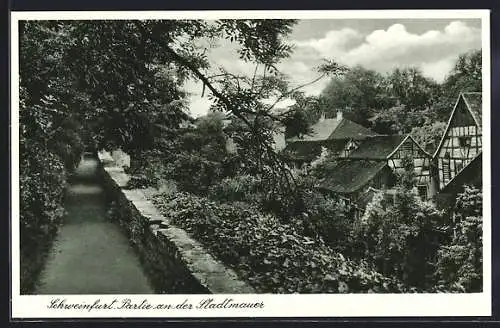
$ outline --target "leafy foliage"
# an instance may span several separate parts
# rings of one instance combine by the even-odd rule
[[[217,184],[213,185],[210,189],[209,194],[209,198],[224,202],[246,202],[257,206],[263,197],[262,181],[251,175],[236,175],[238,176],[225,178]]]
[[[481,50],[460,54],[454,68],[442,83],[438,83],[424,76],[420,70],[414,67],[410,67],[402,69],[397,68],[385,75],[359,67],[350,68],[343,76],[334,78],[330,82],[321,93],[321,107],[306,111],[305,117],[320,111],[325,112],[329,117],[334,116],[333,112],[339,109],[343,110],[347,118],[366,126],[370,126],[377,132],[385,134],[404,133],[410,133],[414,129],[421,127],[429,132],[437,129],[438,125],[447,121],[460,92],[481,92]],[[430,150],[435,141],[429,139],[426,143]]]
[[[433,106],[435,113],[436,111],[437,120],[445,122],[447,121],[456,102],[458,94],[461,92],[482,92],[482,53],[480,49],[462,54],[458,58],[453,69],[448,75],[440,87],[440,93]]]
[[[20,91],[19,119],[20,189],[20,220],[21,292],[28,293],[32,291],[36,278],[64,212],[62,205],[66,180],[69,171],[78,163],[83,146],[83,133],[73,106],[81,100],[82,95],[74,90],[70,77],[72,73],[59,65],[62,53],[69,43],[65,31],[56,24],[38,24],[34,22],[21,22],[20,27]]]
[[[350,69],[341,77],[333,78],[322,92],[321,97],[324,103],[323,107],[327,116],[334,116],[336,110],[343,110],[345,117],[363,125],[368,125],[368,119],[373,115],[372,111],[381,108],[385,105],[380,98],[382,91],[382,87],[383,77],[374,71],[365,69],[359,65]]]
[[[296,224],[301,223],[297,226],[302,227],[304,234],[324,241],[324,242],[335,250],[344,254],[351,254],[350,246],[355,242],[352,240],[353,222],[353,218],[350,206],[343,203],[341,199],[337,197],[326,196],[313,189],[309,189],[304,192],[303,197],[304,201],[303,214],[300,220],[295,220]]]
[[[364,246],[362,256],[375,264],[377,268],[381,273],[401,279],[407,286],[411,286],[420,291],[430,291],[434,285],[433,275],[435,269],[433,265],[440,243],[443,237],[442,228],[442,214],[432,205],[421,201],[417,195],[410,193],[404,189],[399,189],[392,199],[384,197],[383,194],[376,195],[368,206],[359,226],[358,237]]]
[[[414,138],[417,143],[423,147],[423,149],[432,154],[436,151],[440,141],[445,131],[446,127],[446,122],[434,122],[432,123],[428,123],[420,127],[414,127],[411,132],[411,134]]]
[[[62,203],[64,193],[66,174],[63,162],[58,156],[37,144],[30,143],[21,154],[20,170],[24,173],[20,175],[20,242],[21,274],[21,293],[30,293],[36,281],[36,277],[41,268],[48,249],[64,214]]]
[[[160,195],[155,198],[155,202],[160,208],[163,214],[170,218],[173,223],[184,229],[202,243],[222,261],[236,270],[240,276],[248,281],[260,292],[283,293],[317,293],[382,292],[399,291],[400,286],[394,281],[386,278],[379,274],[363,261],[352,261],[335,252],[319,240],[315,240],[298,234],[292,225],[282,224],[278,219],[268,214],[264,214],[256,209],[240,203],[221,204],[188,194],[179,194],[175,195]]]
[[[480,190],[470,187],[466,187],[463,193],[459,194],[455,205],[454,212],[453,238],[450,244],[441,247],[438,254],[437,275],[440,279],[438,289],[459,292],[478,292],[482,291],[482,267],[483,263],[482,258],[482,194]]]

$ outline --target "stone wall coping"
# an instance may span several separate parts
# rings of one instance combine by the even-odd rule
[[[121,188],[125,187],[130,179],[130,177],[124,171],[122,167],[104,166],[104,170],[120,188]]]
[[[146,198],[143,192],[139,189],[123,189],[129,178],[122,168],[108,166],[103,169],[114,182],[120,187],[121,191],[128,201],[136,208],[140,215],[149,220],[150,224],[149,227],[155,236],[161,240],[164,238],[169,242],[174,244],[178,251],[182,260],[195,279],[203,286],[212,293],[217,294],[224,293],[228,294],[243,293],[256,293],[254,289],[239,278],[235,271],[227,267],[207,252],[201,243],[190,237],[186,231],[170,224],[169,220],[164,216],[160,212],[152,202]]]

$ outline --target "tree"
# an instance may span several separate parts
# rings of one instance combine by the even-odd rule
[[[420,127],[415,127],[411,130],[411,134],[414,138],[417,143],[422,146],[425,150],[431,154],[434,154],[445,131],[447,123],[443,122],[427,123]]]
[[[111,148],[120,147],[132,155],[132,160],[136,160],[140,152],[150,149],[153,145],[154,131],[158,125],[168,129],[175,128],[186,116],[183,111],[186,105],[180,101],[185,95],[181,90],[187,74],[173,65],[172,61],[162,48],[162,44],[155,39],[160,39],[166,42],[172,42],[186,31],[195,34],[203,26],[203,22],[193,22],[179,21],[177,25],[172,21],[76,21],[69,23],[74,40],[69,50],[65,53],[64,64],[78,74],[75,78],[78,88],[88,94],[91,110],[85,111],[85,121],[89,123],[95,140],[99,148]],[[189,52],[190,42],[185,45]]]
[[[64,46],[58,54],[54,66],[63,67],[74,92],[70,92],[75,115],[86,133],[99,148],[121,148],[131,155],[131,166],[142,157],[141,152],[153,150],[158,144],[157,140],[176,128],[185,117],[185,105],[181,100],[186,96],[180,88],[187,79],[196,79],[201,81],[209,96],[215,103],[215,108],[241,121],[244,128],[237,132],[245,137],[237,139],[244,142],[239,146],[254,154],[258,161],[259,170],[270,173],[277,184],[293,185],[291,176],[272,147],[273,136],[266,119],[281,122],[287,115],[275,115],[272,110],[279,101],[294,95],[300,88],[290,88],[287,78],[276,69],[276,64],[289,55],[292,50],[285,37],[297,21],[291,20],[217,20],[212,22],[193,20],[149,20],[139,21],[121,20],[117,21],[89,21],[33,22],[51,38],[59,33],[64,36]],[[236,45],[241,59],[255,65],[254,75],[249,76],[238,75],[222,70],[214,72],[207,58],[206,49],[197,42],[202,38],[222,38]],[[318,68],[319,76],[306,85],[313,83],[330,74],[340,74],[343,68],[334,62],[327,61]],[[269,105],[268,99],[276,99]],[[69,101],[59,101],[66,105]]]
[[[405,105],[398,105],[380,111],[374,114],[374,115],[370,120],[373,130],[382,134],[406,134],[411,132],[416,127],[423,125],[426,119],[425,115],[425,111],[415,111]]]
[[[387,78],[387,91],[390,97],[397,102],[415,110],[423,110],[429,107],[432,103],[434,91],[437,86],[436,82],[424,76],[420,69],[414,67],[411,67],[403,69],[396,68]]]
[[[52,22],[41,23],[28,21],[20,23],[20,77],[21,97],[20,116],[21,134],[20,151],[24,153],[24,146],[29,142],[41,143],[44,148],[57,155],[65,163],[67,168],[74,166],[79,159],[79,153],[83,147],[81,137],[82,125],[78,115],[79,102],[85,101],[85,95],[75,89],[72,78],[72,72],[67,67],[60,65],[62,56],[71,43],[68,28]]]
[[[283,121],[286,128],[285,133],[285,138],[299,137],[307,134],[311,132],[310,126],[313,124],[308,120],[308,115],[309,113],[299,107],[292,111],[291,111]]]
[[[397,68],[390,74],[385,79],[381,97],[385,106],[376,112],[370,120],[374,130],[380,133],[410,133],[413,128],[424,125],[428,120],[432,121],[435,117],[432,107],[438,94],[438,84],[434,81],[425,77],[419,69],[412,67],[402,69]]]
[[[446,122],[454,107],[458,96],[462,92],[481,92],[482,88],[482,50],[476,50],[459,55],[457,60],[453,69],[448,75],[442,84],[440,90],[441,96],[434,105],[434,107],[438,120]]]
[[[384,99],[380,98],[383,82],[383,76],[375,71],[366,69],[360,66],[357,66],[350,69],[341,77],[332,78],[330,82],[321,93],[321,97],[324,103],[323,108],[326,114],[330,116],[335,116],[335,111],[339,109],[343,110],[346,117],[362,125],[368,125],[368,121],[374,110],[379,110],[384,107]]]

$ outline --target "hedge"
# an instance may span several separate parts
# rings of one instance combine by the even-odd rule
[[[40,147],[35,150],[21,156],[20,193],[20,254],[21,294],[32,293],[39,273],[43,265],[64,213],[63,200],[67,174],[63,163],[58,156]]]

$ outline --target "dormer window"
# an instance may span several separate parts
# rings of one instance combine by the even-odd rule
[[[469,136],[461,136],[458,138],[460,147],[470,147],[471,145],[471,137]]]

